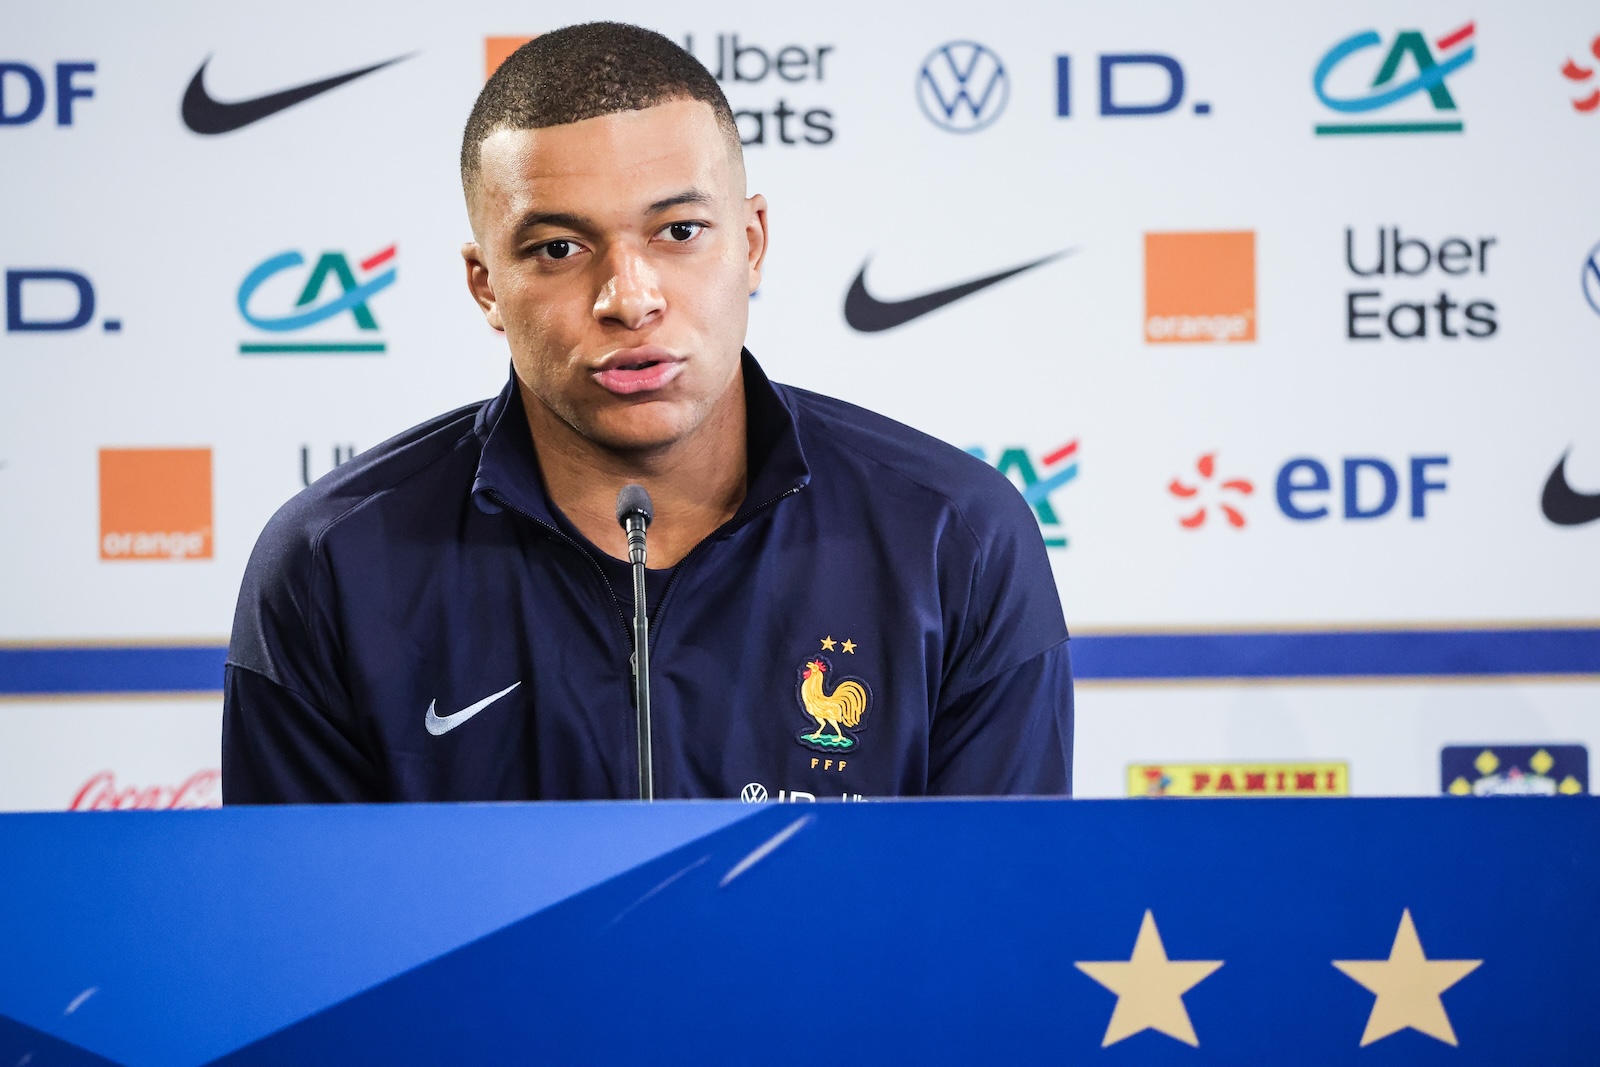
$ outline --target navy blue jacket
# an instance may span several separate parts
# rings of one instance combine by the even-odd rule
[[[650,607],[656,796],[818,799],[900,795],[1063,794],[1071,791],[1072,691],[1066,628],[1045,549],[1030,509],[1007,479],[972,456],[895,422],[835,399],[770,383],[750,355],[744,357],[750,460],[749,493],[735,516],[685,556]],[[255,546],[242,586],[226,668],[222,784],[226,803],[636,798],[636,741],[629,666],[631,602],[620,601],[599,560],[546,496],[515,379],[497,398],[433,419],[347,462],[284,505]]]

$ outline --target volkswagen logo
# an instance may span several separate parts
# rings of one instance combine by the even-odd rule
[[[1596,245],[1591,251],[1584,265],[1582,276],[1582,286],[1584,295],[1591,307],[1596,313],[1600,315],[1600,245]]]
[[[961,40],[947,43],[934,50],[923,62],[917,81],[917,98],[923,113],[934,123],[947,131],[965,133],[981,130],[993,123],[1005,109],[1009,96],[1009,77],[998,55],[977,42]]]
[[[746,803],[759,803],[767,801],[768,795],[765,786],[759,783],[748,783],[741,791],[741,800]]]

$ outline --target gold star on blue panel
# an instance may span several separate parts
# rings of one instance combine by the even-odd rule
[[[1458,1046],[1458,1040],[1439,996],[1481,965],[1482,960],[1430,960],[1426,958],[1409,909],[1404,909],[1388,960],[1333,961],[1333,966],[1377,996],[1360,1042],[1363,1047],[1409,1027],[1452,1046]]]
[[[1181,996],[1222,966],[1224,961],[1173,961],[1168,959],[1151,910],[1146,910],[1129,961],[1074,962],[1077,968],[1117,995],[1117,1001],[1102,1042],[1104,1048],[1147,1029],[1152,1029],[1198,1048],[1199,1041]]]

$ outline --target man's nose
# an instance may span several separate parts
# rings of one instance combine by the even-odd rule
[[[614,247],[604,260],[609,269],[608,276],[600,288],[594,307],[594,316],[603,323],[613,323],[629,330],[641,329],[664,312],[665,302],[656,273],[640,251],[624,247]]]

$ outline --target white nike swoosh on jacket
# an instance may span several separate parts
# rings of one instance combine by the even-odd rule
[[[441,717],[436,714],[436,701],[430,703],[425,716],[425,727],[431,735],[440,736],[460,725],[499,699],[516,689],[522,683],[519,681],[499,692],[491,695],[459,711]]]

